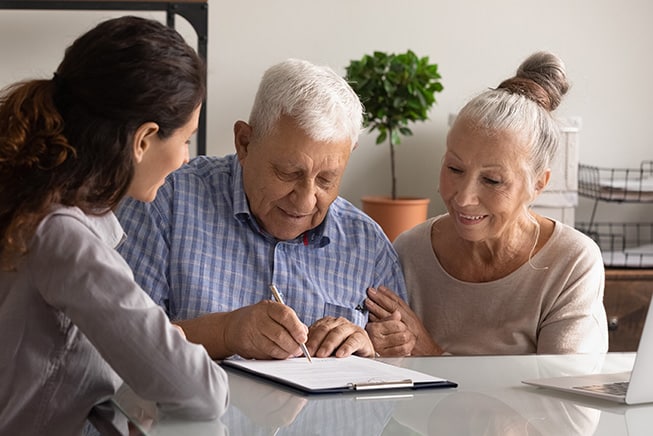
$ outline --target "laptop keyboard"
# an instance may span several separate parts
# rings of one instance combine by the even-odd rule
[[[615,395],[625,395],[627,391],[629,382],[619,382],[600,384],[581,386],[574,387],[574,389],[583,390],[592,392],[605,393]]]

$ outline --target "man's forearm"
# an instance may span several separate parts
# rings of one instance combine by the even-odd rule
[[[183,329],[188,341],[204,346],[211,358],[216,359],[222,359],[234,354],[227,347],[224,340],[225,334],[225,327],[230,313],[210,313],[193,319],[178,321],[174,322]]]

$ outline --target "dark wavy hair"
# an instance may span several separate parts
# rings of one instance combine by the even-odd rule
[[[55,204],[78,207],[88,214],[101,214],[115,208],[127,191],[134,174],[133,148],[131,142],[138,127],[146,122],[158,123],[160,138],[166,138],[187,122],[206,94],[205,63],[175,30],[155,21],[137,17],[127,16],[105,21],[80,37],[66,49],[65,56],[52,79],[19,82],[0,91],[0,267],[12,268],[19,257],[27,251],[29,241],[39,223]]]

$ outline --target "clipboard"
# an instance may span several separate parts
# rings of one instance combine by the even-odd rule
[[[221,363],[224,367],[237,369],[281,384],[309,394],[330,393],[382,391],[408,389],[441,388],[454,388],[458,386],[455,382],[409,369],[396,366],[374,359],[355,356],[349,356],[342,358],[329,357],[325,358],[319,358],[313,357],[312,364],[302,357],[283,360],[252,360],[237,358],[223,360]]]

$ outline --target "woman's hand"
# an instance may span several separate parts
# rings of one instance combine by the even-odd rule
[[[401,316],[399,312],[395,311],[388,317],[381,319],[375,316],[373,322],[371,317],[365,328],[376,352],[376,356],[411,356],[415,343],[415,336],[401,320]]]
[[[368,297],[365,302],[366,308],[368,309],[370,322],[366,328],[378,353],[384,355],[382,350],[386,350],[397,356],[397,350],[406,351],[407,348],[411,348],[406,355],[439,355],[444,353],[443,349],[433,340],[421,321],[408,305],[397,295],[386,287],[381,286],[377,289],[369,288],[367,293]],[[398,323],[404,324],[405,328],[400,327]],[[413,336],[413,340],[409,339],[409,334]],[[401,340],[405,345],[402,350]],[[382,325],[374,325],[378,322]],[[413,347],[409,346],[414,342]]]

